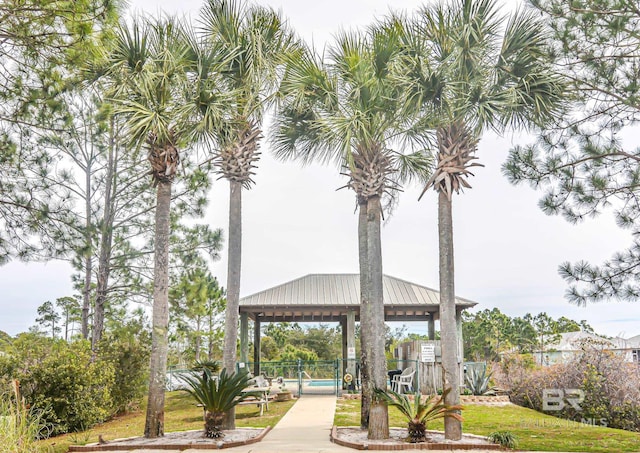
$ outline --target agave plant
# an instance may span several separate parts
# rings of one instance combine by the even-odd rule
[[[489,387],[489,382],[493,373],[486,373],[486,369],[483,368],[481,372],[473,368],[466,374],[465,379],[466,383],[469,389],[473,395],[481,396],[482,395],[495,395],[495,389]]]
[[[408,422],[408,436],[406,440],[412,443],[423,442],[427,441],[426,432],[428,423],[434,420],[450,417],[462,422],[462,416],[457,412],[464,408],[460,405],[446,405],[443,401],[451,389],[449,388],[444,391],[442,395],[428,396],[424,399],[418,394],[412,403],[406,395],[397,393],[393,391],[386,391],[379,389],[374,390],[376,398],[387,403],[387,405],[394,406],[404,415]]]
[[[243,391],[249,384],[250,379],[247,372],[229,373],[224,368],[218,378],[214,377],[209,368],[204,367],[202,375],[182,375],[181,377],[188,386],[185,390],[196,399],[196,401],[204,407],[204,423],[205,437],[212,438],[218,438],[223,436],[222,427],[224,414],[240,403],[250,397],[260,397],[260,392]]]

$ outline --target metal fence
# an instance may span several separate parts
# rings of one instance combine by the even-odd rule
[[[331,394],[340,395],[345,392],[359,392],[361,388],[360,360],[352,359],[336,359],[334,360],[304,361],[266,361],[260,362],[260,373],[270,379],[274,386],[283,387],[297,395],[312,394]],[[424,394],[432,394],[441,389],[441,372],[438,364],[427,364],[414,360],[387,359],[387,368],[389,374],[387,383],[390,388],[393,375],[398,373],[410,367],[415,371],[411,387],[403,389],[405,393],[415,392],[419,391]],[[170,391],[185,388],[184,382],[180,379],[180,375],[196,373],[187,369],[171,369],[167,372],[166,381],[166,389]],[[472,370],[483,371],[486,367],[486,362],[465,362],[463,368],[462,384],[464,385],[464,375]],[[254,363],[240,364],[250,370],[254,370]],[[283,384],[275,383],[278,378],[282,378]]]

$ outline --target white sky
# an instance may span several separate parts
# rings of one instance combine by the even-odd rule
[[[607,302],[581,308],[570,304],[562,297],[568,285],[558,276],[557,267],[562,262],[584,260],[600,264],[615,251],[625,249],[631,242],[629,233],[616,227],[611,216],[606,214],[576,226],[569,224],[561,218],[545,216],[536,206],[540,195],[527,187],[512,187],[501,174],[500,167],[511,145],[527,143],[532,138],[517,133],[502,138],[486,135],[481,142],[478,155],[486,168],[479,168],[471,182],[473,189],[454,199],[454,224],[457,295],[479,302],[478,309],[495,307],[512,316],[545,311],[555,317],[564,316],[577,320],[586,319],[599,333],[629,337],[639,333],[640,303]],[[310,273],[357,273],[357,219],[353,192],[335,190],[346,183],[336,168],[313,165],[301,169],[297,163],[283,163],[273,160],[265,143],[254,189],[243,194],[243,267],[241,295],[247,295]],[[383,267],[386,274],[438,289],[437,218],[435,192],[430,192],[418,203],[419,188],[409,188],[400,196],[400,204],[383,228]],[[45,301],[71,294],[70,267],[67,263],[27,264],[14,262],[0,268],[0,289],[2,310],[0,329],[14,335],[34,324],[37,306]],[[364,25],[389,10],[390,2],[379,0],[327,0],[320,2],[286,0],[261,1],[281,10],[302,36],[319,46],[326,42],[336,30]],[[132,0],[132,8],[149,12],[184,12],[196,15],[203,0]],[[219,180],[214,186],[206,219],[212,226],[227,229],[228,184]],[[226,280],[226,259],[221,259],[211,269],[224,286]],[[420,1],[395,0],[393,9],[415,9]],[[412,323],[411,330],[424,333],[427,327]],[[506,6],[517,7],[518,0],[506,0]]]

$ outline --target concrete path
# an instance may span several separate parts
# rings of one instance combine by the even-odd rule
[[[243,447],[230,448],[224,451],[231,453],[265,453],[298,452],[322,453],[327,452],[353,452],[353,450],[333,444],[330,440],[330,433],[333,423],[336,405],[336,397],[331,395],[307,395],[300,398],[280,421],[265,437],[261,442]]]

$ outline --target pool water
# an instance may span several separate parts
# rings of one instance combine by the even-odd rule
[[[335,381],[333,380],[318,380],[316,381],[312,381],[307,384],[308,386],[315,387],[334,387],[335,385]]]

